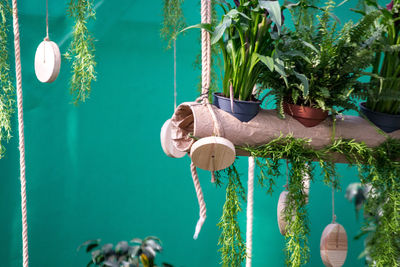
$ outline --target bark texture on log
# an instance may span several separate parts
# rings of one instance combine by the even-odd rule
[[[275,110],[260,110],[258,115],[248,122],[242,122],[221,109],[212,106],[221,129],[221,136],[226,138],[232,142],[235,146],[256,146],[268,143],[281,135],[285,136],[291,134],[296,138],[307,138],[311,139],[310,145],[314,148],[318,149],[330,144],[331,142],[333,121],[329,117],[319,125],[309,128],[302,125],[296,120],[289,116],[284,119],[279,118]],[[196,141],[190,135],[200,138],[211,136],[213,135],[214,123],[210,113],[205,105],[192,102],[188,102],[180,105],[176,110],[171,121],[171,137],[175,146],[178,150],[188,152],[191,146]],[[377,131],[376,128],[363,118],[356,116],[343,116],[343,118],[338,118],[336,122],[336,129],[335,138],[353,139],[357,142],[363,142],[370,147],[376,147],[386,140],[386,137]],[[387,135],[400,140],[400,129]]]

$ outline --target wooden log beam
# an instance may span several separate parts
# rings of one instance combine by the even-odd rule
[[[285,119],[279,119],[275,110],[261,110],[257,116],[248,122],[242,122],[221,109],[212,106],[221,129],[221,136],[226,138],[232,142],[235,146],[256,146],[268,143],[281,135],[285,136],[290,134],[297,138],[307,138],[311,139],[310,145],[317,150],[331,144],[333,120],[329,117],[319,125],[309,128],[304,126],[290,116]],[[192,102],[188,102],[178,106],[171,120],[171,136],[174,146],[181,151],[189,152],[190,148],[195,141],[191,136],[192,135],[198,138],[208,137],[213,135],[214,124],[210,113],[208,109],[205,105]],[[364,119],[358,116],[345,116],[336,119],[336,127],[335,138],[353,139],[357,142],[363,142],[370,147],[376,147],[386,140],[386,136],[378,132],[374,126]],[[400,139],[400,130],[386,135],[394,138]],[[247,155],[244,153],[239,153],[239,155]]]

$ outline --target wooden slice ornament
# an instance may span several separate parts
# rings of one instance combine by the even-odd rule
[[[164,124],[161,129],[160,137],[161,141],[162,148],[165,154],[170,157],[175,158],[181,158],[185,156],[187,152],[183,152],[177,149],[173,144],[171,136],[171,119],[168,119]]]
[[[192,161],[195,165],[195,166],[204,170],[212,171],[216,171],[224,169],[232,165],[235,160],[236,154],[234,146],[228,139],[222,137],[210,136],[201,139],[193,144],[191,148],[190,154]]]
[[[42,42],[41,42],[36,50],[35,57],[35,64],[34,62],[35,73],[38,80],[43,83],[51,83],[55,81],[60,71],[61,61],[61,56],[60,51],[58,45],[54,42],[50,41],[49,36],[48,10],[48,0],[46,0],[46,36]]]
[[[330,223],[324,230],[321,237],[320,246],[320,252],[322,260],[325,266],[330,267],[342,267],[346,259],[348,248],[347,234],[343,226],[337,223]]]
[[[59,73],[61,64],[61,56],[60,51],[56,43],[49,40],[43,40],[39,45],[36,51],[35,58],[35,73],[39,81],[43,83],[50,83],[55,81]]]
[[[285,190],[286,191],[281,192],[280,196],[279,197],[277,209],[277,217],[279,230],[281,234],[281,235],[285,236],[286,234],[286,230],[287,222],[285,219],[285,214],[284,212],[287,206],[287,197],[289,192]]]

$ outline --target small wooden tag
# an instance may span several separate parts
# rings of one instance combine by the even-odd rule
[[[343,226],[337,223],[333,223],[328,225],[324,230],[321,237],[320,246],[320,251],[322,260],[325,266],[330,267],[339,267],[343,266],[347,256],[348,246],[347,234]]]
[[[45,40],[40,43],[36,51],[35,58],[35,73],[39,81],[43,83],[50,83],[55,81],[59,73],[61,64],[61,56],[60,51],[56,43],[49,41]]]

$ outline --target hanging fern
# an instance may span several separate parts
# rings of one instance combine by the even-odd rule
[[[311,160],[316,161],[321,169],[323,180],[329,187],[340,188],[340,182],[336,171],[333,157],[339,155],[344,156],[350,165],[356,166],[359,171],[360,179],[363,185],[369,185],[373,188],[366,201],[365,213],[369,214],[362,232],[368,234],[365,254],[369,256],[367,260],[371,266],[399,266],[400,258],[400,164],[400,140],[388,139],[377,148],[369,148],[363,143],[359,143],[352,140],[337,139],[327,146],[321,149],[313,149],[309,144],[311,139],[297,139],[290,135],[285,137],[281,136],[264,145],[257,147],[238,147],[249,152],[253,157],[257,157],[256,162],[260,170],[260,184],[267,187],[268,192],[272,193],[276,178],[280,175],[279,170],[281,163],[281,159],[287,159],[291,166],[288,187],[288,204],[285,210],[285,218],[288,223],[286,231],[286,265],[294,267],[306,264],[309,258],[309,251],[308,242],[309,228],[306,201],[306,197],[303,191],[303,178],[306,172],[313,182],[315,175]]]
[[[9,23],[8,19],[11,14],[11,10],[9,5],[7,1],[1,0],[0,3],[0,69],[0,158],[2,158],[4,151],[3,141],[8,141],[11,137],[11,118],[14,111],[15,100],[13,99],[15,92],[10,76],[10,66],[8,62],[8,48],[7,44],[8,40],[8,31]]]
[[[87,24],[91,19],[95,19],[94,0],[70,0],[67,12],[71,18],[73,18],[75,22],[73,29],[73,37],[68,52],[64,55],[68,60],[72,60],[72,78],[70,84],[70,92],[74,100],[74,104],[78,104],[80,101],[84,102],[90,96],[91,88],[91,83],[96,80],[96,75],[95,68],[96,62],[94,52],[95,54],[94,38],[87,28]]]
[[[226,190],[226,201],[223,208],[223,213],[220,221],[217,226],[222,230],[219,240],[220,249],[222,260],[222,266],[226,267],[241,266],[241,264],[245,258],[245,253],[246,247],[242,237],[237,217],[239,212],[242,210],[240,202],[241,200],[245,201],[245,191],[241,183],[240,178],[235,166],[233,165],[225,170],[225,175],[227,176],[228,182]],[[218,171],[217,180],[220,185],[221,182],[221,177],[222,173]]]
[[[164,40],[168,42],[167,49],[171,48],[172,42],[176,39],[177,35],[186,25],[185,18],[182,10],[182,6],[185,0],[164,0],[163,15],[164,19],[162,25],[161,32],[161,36]]]

